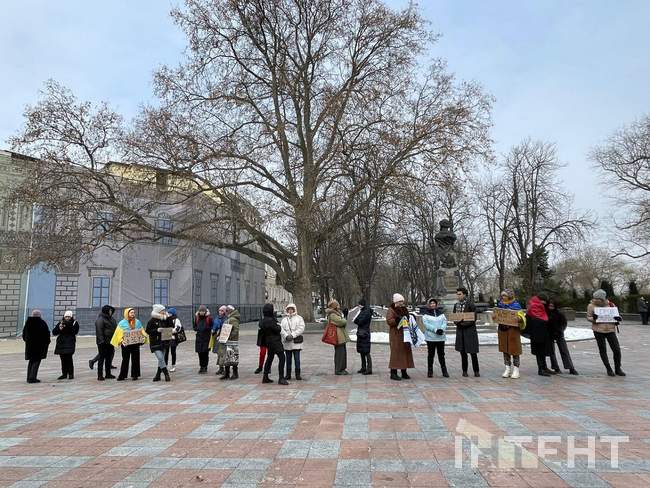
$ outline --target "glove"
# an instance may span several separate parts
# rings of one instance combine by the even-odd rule
[[[159,327],[157,330],[158,333],[162,333],[163,329],[164,328]]]
[[[594,313],[593,312],[592,316],[594,320],[597,320],[598,319],[598,315]]]
[[[293,341],[293,337],[290,333],[289,335],[287,335],[285,340],[288,342],[289,342]]]
[[[618,322],[621,322],[622,321],[622,317],[621,316],[618,316],[614,317],[614,320]]]
[[[443,335],[444,333],[445,332],[441,329],[437,329],[435,332],[436,335]]]

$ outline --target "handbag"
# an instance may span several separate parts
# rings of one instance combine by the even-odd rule
[[[304,338],[301,334],[293,339],[293,343],[296,344],[302,344],[304,340]]]
[[[181,327],[181,328],[176,334],[176,340],[177,344],[187,341],[186,333],[185,332],[183,327]]]
[[[321,338],[322,342],[335,346],[338,345],[338,338],[337,329],[336,325],[331,322],[329,322],[326,327]]]

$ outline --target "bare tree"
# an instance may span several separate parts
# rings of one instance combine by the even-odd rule
[[[613,190],[612,195],[617,207],[625,210],[625,218],[617,224],[624,237],[622,246],[616,250],[616,254],[639,258],[650,256],[650,116],[646,116],[632,124],[617,131],[601,146],[594,149],[591,153],[592,160],[596,162],[606,180],[607,189]]]
[[[203,195],[201,211],[186,215],[170,234],[179,239],[198,239],[200,243],[236,250],[273,267],[282,283],[293,293],[299,307],[311,318],[313,255],[317,244],[332,235],[334,229],[347,224],[379,192],[387,191],[396,176],[441,167],[487,148],[490,100],[473,84],[456,84],[439,60],[424,67],[420,62],[435,37],[424,30],[424,22],[414,9],[394,12],[376,0],[337,0],[322,2],[299,0],[188,0],[172,14],[189,39],[187,58],[178,68],[162,68],[155,77],[155,88],[161,103],[144,109],[122,145],[129,159],[191,183],[174,187],[174,198],[192,200]],[[99,138],[96,153],[84,130],[47,137],[41,104],[28,109],[26,129],[13,146],[45,160],[64,160],[76,170],[93,171],[94,183],[83,191],[97,194],[102,207],[124,205],[115,192],[114,174],[108,179],[96,155],[111,144],[118,120],[113,116],[100,118],[96,132],[107,132],[106,140]],[[131,202],[122,212],[129,225],[125,238],[142,235],[135,228],[151,229],[150,212],[159,202],[140,208]],[[48,103],[51,121],[74,120],[80,105]],[[222,234],[199,232],[217,219],[227,231]],[[328,220],[312,218],[327,207]],[[362,192],[373,181],[372,192]],[[72,147],[78,154],[68,156]],[[361,178],[349,177],[352,171]]]

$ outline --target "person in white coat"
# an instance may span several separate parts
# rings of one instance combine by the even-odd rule
[[[285,364],[286,372],[285,377],[287,380],[291,379],[292,357],[295,364],[295,380],[301,380],[301,372],[300,355],[303,345],[304,339],[305,323],[303,318],[297,312],[296,304],[290,303],[285,308],[285,316],[281,322],[281,336],[286,358]]]

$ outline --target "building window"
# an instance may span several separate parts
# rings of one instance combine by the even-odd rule
[[[246,304],[250,304],[250,291],[251,285],[250,287],[250,282],[249,280],[245,280],[245,302]]]
[[[200,305],[202,300],[202,271],[198,270],[194,270],[193,275],[193,300],[195,305]]]
[[[210,303],[214,305],[218,305],[218,288],[219,274],[211,274],[210,283]]]
[[[229,305],[231,302],[231,277],[226,275],[225,280],[225,289],[226,301]]]
[[[98,217],[98,223],[95,228],[95,233],[97,237],[101,237],[105,240],[112,240],[112,223],[114,219],[114,213],[106,211],[101,211],[103,212],[98,212],[97,219]]]
[[[156,229],[161,232],[167,233],[171,233],[173,230],[173,223],[169,215],[165,213],[161,213],[157,215],[156,224]],[[162,236],[160,239],[160,243],[166,245],[172,245],[172,236]]]
[[[105,305],[109,304],[110,292],[110,278],[103,276],[93,277],[92,286],[92,308],[100,308]]]
[[[153,279],[153,304],[161,304],[167,306],[169,302],[169,279]]]

